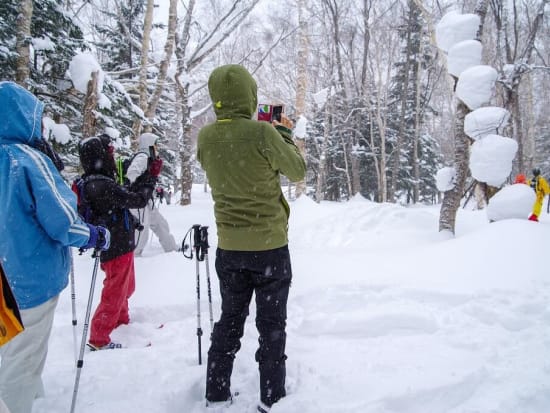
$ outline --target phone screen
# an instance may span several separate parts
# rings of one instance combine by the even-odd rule
[[[283,110],[283,106],[281,105],[274,105],[272,109],[272,120],[276,120],[279,122],[281,122],[281,117]]]

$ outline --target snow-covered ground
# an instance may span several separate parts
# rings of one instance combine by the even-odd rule
[[[406,208],[391,204],[377,204],[358,197],[348,202],[317,204],[305,197],[291,203],[290,244],[294,275],[288,309],[287,376],[287,397],[272,407],[272,413],[434,413],[499,412],[546,413],[550,405],[550,272],[547,258],[550,241],[550,216],[543,214],[540,224],[524,220],[504,220],[489,224],[484,211],[459,211],[456,237],[450,240],[438,233],[439,206]],[[111,338],[124,344],[126,349],[85,353],[77,400],[76,413],[195,413],[204,411],[205,361],[210,329],[206,296],[206,263],[200,263],[202,290],[203,366],[197,365],[196,264],[179,253],[163,253],[155,236],[142,257],[136,258],[137,290],[130,303],[131,324],[116,329]],[[44,375],[47,397],[36,401],[33,413],[69,412],[75,377],[75,360],[70,287],[60,297]],[[169,221],[173,233],[179,241],[193,224],[210,225],[210,264],[215,319],[219,314],[220,303],[214,264],[216,234],[210,195],[195,185],[192,206],[161,205],[161,211]],[[241,351],[237,355],[231,389],[240,393],[226,413],[253,413],[259,396],[257,365],[254,360],[257,341],[252,304]],[[80,342],[93,265],[90,254],[80,256],[75,252],[76,303],[78,323],[77,342]],[[93,309],[98,301],[104,273],[98,272]]]

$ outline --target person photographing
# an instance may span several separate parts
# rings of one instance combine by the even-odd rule
[[[287,303],[292,274],[288,242],[288,221],[290,209],[280,187],[280,176],[285,174],[292,182],[304,179],[306,169],[304,159],[292,139],[292,121],[283,115],[280,122],[262,122],[252,119],[257,107],[257,85],[250,73],[241,65],[225,65],[214,70],[209,77],[208,88],[216,116],[216,121],[202,128],[198,134],[197,158],[205,171],[212,191],[218,239],[216,255],[216,269],[220,287],[222,314],[213,329],[208,357],[206,377],[206,403],[208,408],[231,403],[231,377],[235,355],[239,351],[252,295],[256,296],[256,324],[259,334],[259,347],[256,353],[260,376],[260,399],[257,410],[264,413],[270,410],[271,406],[285,396],[286,362],[286,331]]]
[[[157,236],[162,247],[165,252],[177,251],[179,247],[170,231],[169,223],[160,212],[159,207],[155,205],[155,201],[152,196],[144,208],[131,210],[132,214],[138,219],[141,225],[140,231],[136,233],[137,242],[135,252],[135,256],[141,256],[149,240],[149,229]],[[130,184],[133,184],[146,170],[150,169],[153,174],[159,175],[162,167],[162,160],[158,154],[157,147],[158,136],[152,133],[146,132],[140,135],[139,140],[139,150],[129,161],[125,175]]]

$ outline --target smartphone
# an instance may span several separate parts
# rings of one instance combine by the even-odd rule
[[[258,107],[258,120],[260,121],[273,122],[273,120],[281,121],[281,117],[283,112],[283,105],[259,104]]]

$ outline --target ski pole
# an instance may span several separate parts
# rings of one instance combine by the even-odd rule
[[[89,295],[88,300],[84,323],[79,357],[77,363],[77,369],[75,379],[71,408],[70,412],[73,413],[75,409],[76,402],[78,389],[83,362],[85,347],[85,345],[88,329],[95,286],[96,279],[98,270],[100,257],[100,251],[96,248],[91,256],[95,258],[94,264]]]
[[[204,225],[201,229],[201,247],[204,253],[204,259],[206,267],[207,291],[208,297],[211,332],[213,331],[213,315],[212,302],[211,283],[209,267],[208,254],[208,250],[209,246],[208,241],[208,227]]]
[[[193,246],[195,249],[196,271],[196,282],[197,304],[197,328],[198,350],[198,364],[201,365],[202,361],[201,338],[203,334],[201,326],[200,291],[200,271],[199,267],[200,255],[200,225],[193,225],[192,229],[193,229],[194,244]]]
[[[75,285],[74,272],[74,261],[73,252],[71,248],[70,251],[71,269],[70,273],[71,293],[72,315],[73,335],[73,339],[74,355],[75,363],[77,360],[77,333],[76,328],[77,330],[76,306]]]

